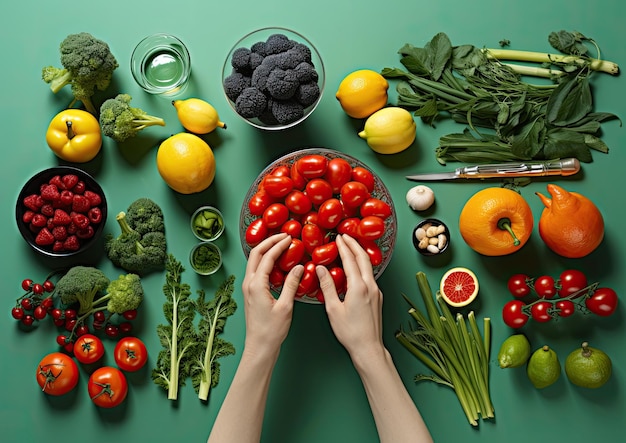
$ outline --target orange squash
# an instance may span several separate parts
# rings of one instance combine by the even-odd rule
[[[604,236],[604,221],[601,213],[595,204],[588,198],[576,192],[570,192],[554,184],[548,184],[547,189],[552,198],[548,198],[537,192],[536,194],[541,200],[545,207],[542,212],[538,226],[540,236],[549,249],[561,256],[568,258],[580,258],[589,254],[599,246]]]

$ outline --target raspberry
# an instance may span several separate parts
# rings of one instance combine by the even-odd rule
[[[29,222],[30,224],[35,214],[35,212],[31,210],[26,210],[23,215],[22,218],[23,222],[28,224]]]
[[[51,185],[49,184],[44,186],[43,186],[41,190],[41,196],[44,200],[49,201],[55,201],[59,199],[60,195],[60,193],[58,189],[55,185]]]
[[[92,224],[96,224],[100,223],[102,220],[102,213],[99,207],[93,207],[88,211],[87,216]]]
[[[58,240],[53,243],[53,245],[52,250],[55,252],[61,252],[65,251],[65,247],[64,246],[63,241]]]
[[[86,189],[85,183],[84,182],[79,180],[76,184],[73,189],[72,189],[75,194],[80,194],[82,195]]]
[[[67,237],[67,238],[63,243],[63,248],[64,246],[65,250],[71,251],[75,251],[79,249],[80,247],[80,243],[76,235],[71,235]]]
[[[34,215],[31,221],[31,225],[38,228],[43,228],[47,223],[47,219],[44,215],[40,214],[34,214]]]
[[[90,225],[83,229],[79,229],[76,234],[77,237],[84,240],[91,238],[94,234],[94,230],[92,226]]]
[[[75,194],[73,198],[72,207],[72,211],[85,214],[86,213],[87,213],[91,206],[89,201],[90,200],[83,196],[84,195],[79,195]]]
[[[64,184],[65,185],[63,189],[72,190],[76,185],[79,181],[79,177],[77,175],[73,174],[67,174],[60,178]]]
[[[65,226],[55,226],[52,230],[52,234],[54,237],[56,241],[64,241],[68,236],[67,230]]]
[[[39,209],[43,206],[44,202],[40,195],[36,194],[31,194],[23,199],[23,202],[26,207],[34,211],[39,211]]]
[[[35,242],[37,245],[44,246],[50,245],[54,243],[55,239],[53,235],[48,228],[42,228],[37,235],[35,239]]]
[[[90,222],[87,216],[83,214],[79,213],[74,213],[70,216],[72,221],[76,227],[78,231],[85,229],[90,225]]]
[[[52,204],[48,203],[46,203],[41,207],[40,212],[47,217],[52,217],[54,214],[55,210]]]
[[[59,200],[62,205],[66,206],[70,206],[72,205],[74,193],[72,191],[68,190],[62,190],[60,194],[60,196]]]
[[[93,191],[85,190],[84,194],[83,195],[89,200],[90,204],[92,207],[100,205],[102,201],[101,196]]]
[[[78,229],[75,223],[73,222],[72,222],[68,225],[67,226],[67,231],[69,235],[71,235],[76,234],[76,233]]]
[[[54,213],[53,220],[53,221],[56,226],[64,226],[70,224],[72,220],[68,213],[65,211],[60,209],[56,209]]]
[[[66,189],[66,185],[65,184],[62,180],[60,175],[56,175],[49,180],[49,184],[54,185],[59,189],[62,190]]]

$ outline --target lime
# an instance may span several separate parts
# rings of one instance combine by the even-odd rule
[[[527,368],[527,373],[528,377],[536,389],[543,389],[553,384],[559,379],[561,370],[561,365],[555,352],[548,346],[545,345],[544,346],[536,350],[530,357]]]
[[[449,305],[455,307],[460,307],[465,306],[472,302],[476,297],[478,293],[479,287],[478,281],[476,275],[469,269],[462,267],[455,267],[447,271],[443,276],[440,282],[440,294]]]
[[[565,371],[568,378],[575,385],[586,388],[598,388],[605,384],[610,378],[612,373],[612,364],[611,360],[607,354],[600,350],[589,346],[587,342],[583,342],[581,347],[571,352],[566,359],[565,366]]]
[[[530,344],[527,338],[524,334],[515,334],[508,337],[501,345],[498,355],[498,361],[501,368],[515,368],[526,364],[531,354],[531,349]]]

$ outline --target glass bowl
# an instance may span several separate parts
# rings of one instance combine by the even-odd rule
[[[414,229],[412,235],[413,245],[420,254],[426,256],[435,256],[444,253],[448,248],[450,244],[450,232],[446,224],[438,219],[428,218],[419,222]]]
[[[222,264],[222,256],[220,248],[215,244],[211,242],[202,242],[195,245],[190,252],[189,261],[191,266],[196,273],[200,275],[211,275],[218,271]],[[200,260],[203,260],[207,262],[203,264]]]
[[[358,166],[366,169],[371,172],[374,178],[374,189],[371,193],[372,197],[378,198],[388,204],[391,210],[391,215],[385,221],[385,233],[376,242],[382,254],[382,259],[379,264],[373,267],[374,275],[377,280],[386,268],[391,258],[396,240],[397,226],[397,220],[394,206],[390,192],[381,180],[369,167],[359,160],[347,154],[334,150],[323,148],[309,148],[287,154],[268,165],[252,183],[244,199],[240,214],[240,240],[244,254],[248,258],[251,248],[246,241],[246,231],[249,225],[259,217],[251,214],[248,205],[249,201],[257,191],[261,182],[266,175],[280,166],[290,166],[301,157],[312,154],[319,154],[324,156],[328,159],[341,158],[347,161],[353,168]],[[304,296],[295,298],[300,301],[316,304],[322,303],[316,298]],[[271,289],[276,293],[280,292],[281,287],[271,285]],[[336,232],[331,229],[330,235]]]
[[[34,250],[43,255],[51,257],[67,257],[79,254],[97,242],[103,231],[107,216],[107,200],[101,187],[93,177],[81,169],[69,166],[59,166],[40,171],[28,180],[22,188],[18,196],[15,213],[18,228],[23,238]],[[36,213],[45,217],[48,221],[54,219],[53,211],[62,210],[69,216],[71,212],[78,209],[73,204],[61,199],[41,201],[37,210],[30,202],[27,206],[26,201],[32,201],[32,197],[41,194],[41,186],[52,183],[57,192],[68,191],[62,195],[84,194],[87,190],[96,194],[100,197],[99,203],[90,204],[90,208],[97,207],[99,215],[80,210],[90,219],[89,228],[77,229],[75,224],[58,221],[54,226],[64,226],[63,230],[54,231],[51,225],[35,227],[32,221],[26,221]],[[50,233],[54,232],[54,242],[49,244],[43,244],[35,239],[45,227]],[[77,177],[77,181],[73,179],[63,182],[65,176]],[[59,246],[67,240],[66,247]],[[45,231],[41,235],[45,234],[49,237]],[[62,218],[57,215],[58,220]]]
[[[190,227],[195,237],[202,241],[214,241],[222,235],[225,227],[222,213],[216,208],[212,206],[201,206],[193,213],[190,219]]]
[[[222,69],[222,84],[226,98],[235,113],[250,125],[260,129],[273,131],[286,129],[299,124],[308,118],[320,102],[324,90],[325,80],[325,71],[323,62],[319,53],[315,47],[307,38],[292,30],[280,27],[266,27],[249,33],[236,42],[229,52]],[[258,115],[262,105],[254,111],[245,111],[251,115],[243,115],[237,110],[236,99],[244,88],[250,86],[255,86],[256,92],[265,96],[265,101],[273,103],[275,107],[284,109],[281,115],[291,115],[289,119],[283,118],[281,122],[276,121],[266,105],[264,114]],[[289,43],[282,45],[270,44],[268,52],[286,50],[294,43],[308,52],[305,57],[309,66],[302,65],[294,69],[293,65],[300,62],[301,58],[284,57],[279,61],[283,53],[267,55],[264,49],[269,37],[275,43],[274,37],[278,35],[285,36]],[[280,95],[273,90],[269,91],[264,87],[265,82],[257,82],[259,78],[267,78],[275,67],[280,67],[283,84],[293,85],[280,90]],[[301,84],[294,94],[290,95],[296,84]],[[315,94],[310,93],[317,88],[320,92],[314,100]],[[293,100],[297,98],[300,105],[293,105]],[[291,112],[283,112],[288,108]],[[309,69],[312,65],[314,72]],[[233,55],[237,56],[233,62]]]

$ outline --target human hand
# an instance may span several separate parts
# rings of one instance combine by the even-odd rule
[[[281,345],[288,333],[291,324],[295,295],[303,270],[303,265],[297,265],[288,273],[280,295],[276,300],[270,290],[269,275],[279,257],[290,245],[291,237],[285,234],[276,234],[266,239],[250,251],[242,288],[243,292],[246,326],[246,340],[245,347],[249,351],[273,354],[277,355]]]
[[[338,235],[336,240],[347,281],[347,289],[343,302],[339,298],[334,282],[327,269],[321,265],[316,268],[316,272],[320,281],[320,287],[324,295],[326,311],[335,336],[353,358],[357,352],[376,352],[384,349],[382,338],[382,308],[383,298],[375,280],[371,263],[369,257],[356,240],[346,235]]]

